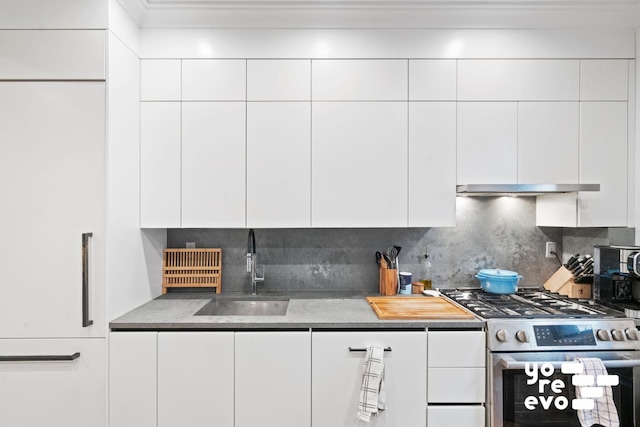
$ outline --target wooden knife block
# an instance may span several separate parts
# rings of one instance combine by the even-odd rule
[[[379,290],[380,294],[385,296],[392,295],[396,295],[398,292],[398,269],[388,269],[384,260],[381,260],[379,272]]]
[[[591,298],[591,284],[575,284],[573,274],[562,265],[544,284],[544,288],[552,292],[556,292],[563,296],[567,296],[570,298],[577,298],[586,299]]]

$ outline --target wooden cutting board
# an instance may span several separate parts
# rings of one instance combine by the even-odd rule
[[[375,297],[365,297],[378,317],[383,320],[407,320],[430,319],[448,320],[449,319],[473,319],[476,317],[469,312],[453,304],[441,297],[411,296],[379,296]]]

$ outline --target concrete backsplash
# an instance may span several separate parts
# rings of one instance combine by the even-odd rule
[[[544,258],[545,241],[557,241],[558,251],[564,261],[573,253],[593,253],[593,244],[633,244],[634,229],[568,229],[535,226],[535,199],[531,197],[492,197],[488,198],[458,197],[457,202],[457,226],[444,228],[372,229],[255,229],[258,263],[265,265],[265,281],[257,291],[292,291],[363,290],[367,292],[378,292],[378,271],[374,253],[395,245],[402,247],[399,259],[400,269],[414,273],[414,278],[420,277],[424,264],[424,254],[427,246],[432,267],[434,287],[478,286],[475,273],[484,268],[498,268],[516,271],[523,276],[520,286],[540,286],[560,266],[556,259]],[[249,291],[249,285],[246,267],[247,229],[169,229],[167,233],[167,247],[185,247],[187,242],[195,242],[197,247],[219,247],[223,249],[222,291]]]

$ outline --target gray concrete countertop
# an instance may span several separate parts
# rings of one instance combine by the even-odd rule
[[[110,322],[110,330],[190,330],[289,329],[356,329],[360,328],[377,329],[450,328],[479,328],[485,324],[480,319],[462,320],[379,320],[365,299],[366,294],[357,292],[305,292],[265,293],[259,294],[257,298],[270,299],[288,298],[290,302],[285,316],[225,316],[193,315],[213,298],[229,299],[252,298],[247,294],[224,293],[217,295],[212,292],[172,292],[150,301]]]

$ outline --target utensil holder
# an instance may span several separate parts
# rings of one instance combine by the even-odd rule
[[[396,295],[398,291],[398,269],[388,269],[382,262],[379,271],[379,291],[381,295]]]

